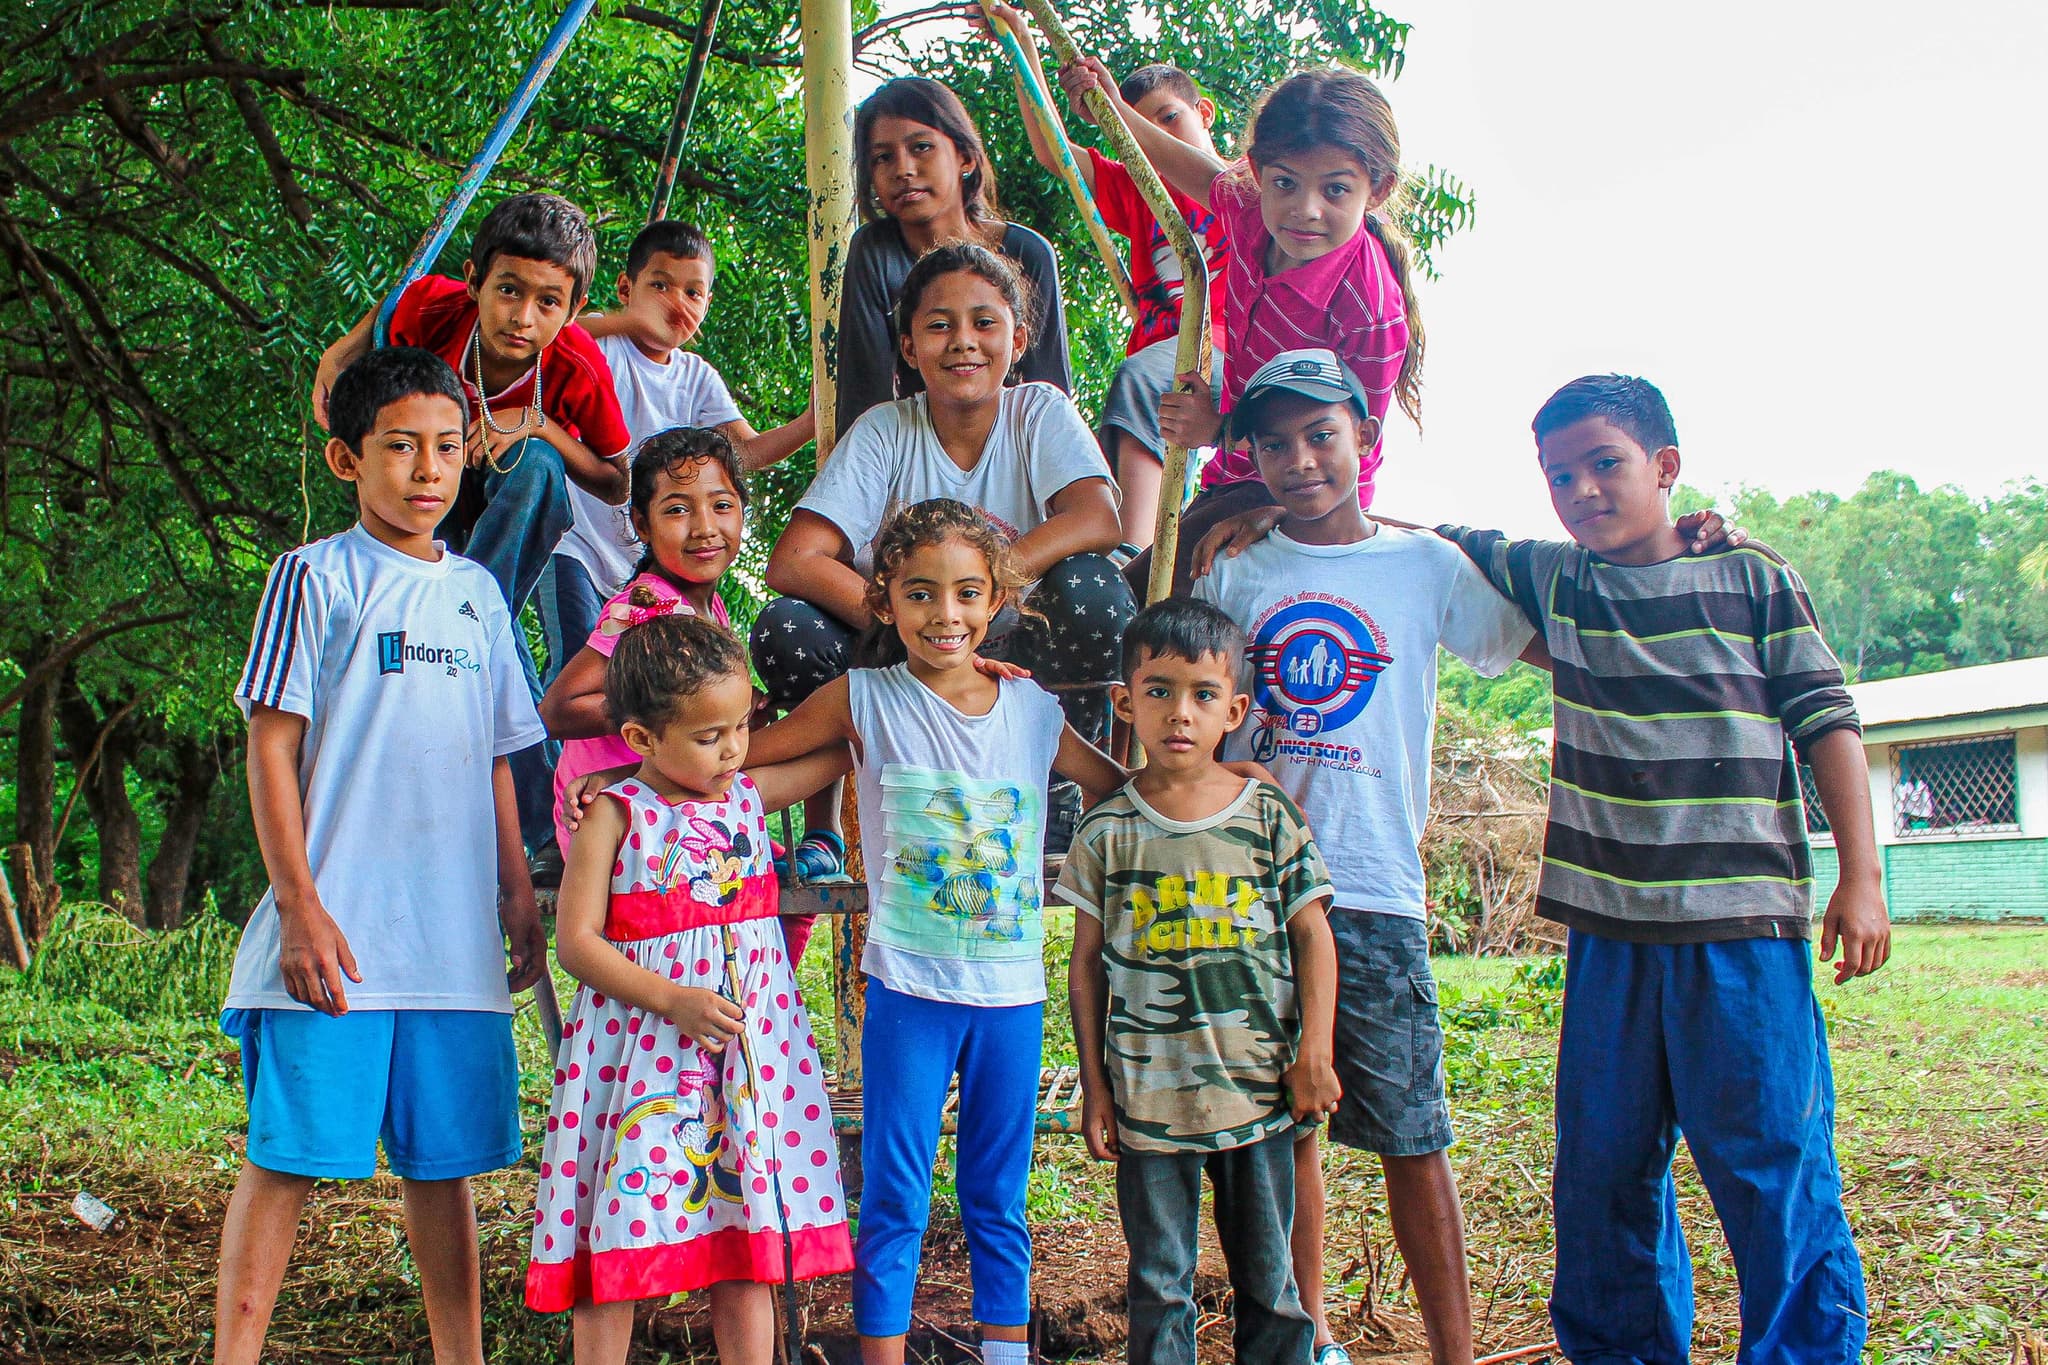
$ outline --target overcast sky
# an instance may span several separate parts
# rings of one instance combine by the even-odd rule
[[[1632,370],[1658,382],[1674,405],[1690,482],[1713,489],[1751,482],[1785,494],[1819,487],[1847,493],[1879,467],[1985,494],[2022,475],[2048,476],[2048,443],[2037,415],[2048,369],[2048,273],[2042,145],[2048,117],[2034,63],[2048,46],[2048,7],[2035,0],[1681,5],[1609,0],[1384,0],[1412,28],[1406,72],[1390,89],[1410,162],[1448,166],[1476,190],[1479,219],[1441,252],[1442,281],[1421,286],[1429,339],[1422,436],[1396,422],[1380,482],[1382,507],[1550,535],[1554,523],[1533,463],[1527,419],[1556,385],[1589,370]]]
[[[1451,168],[1477,193],[1478,221],[1441,251],[1442,281],[1420,285],[1429,338],[1423,435],[1393,421],[1378,502],[1390,515],[1497,525],[1521,534],[1555,534],[1526,424],[1556,386],[1585,372],[1620,369],[1653,378],[1673,402],[1690,482],[1713,490],[1751,482],[1785,494],[1819,487],[1847,493],[1879,467],[1988,494],[2023,474],[2048,475],[2048,446],[2038,413],[2048,371],[2048,253],[2043,148],[2048,112],[2034,66],[2048,49],[2048,2],[1996,0],[1676,4],[1623,0],[1381,0],[1413,28],[1405,74],[1389,87],[1410,163]]]

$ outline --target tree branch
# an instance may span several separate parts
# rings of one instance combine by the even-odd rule
[[[45,680],[61,671],[104,641],[127,632],[159,626],[188,618],[191,614],[189,609],[134,618],[105,625],[77,634],[27,669],[21,681],[0,696],[0,716],[20,703],[26,695]],[[142,603],[142,598],[131,598],[105,610],[112,612],[130,610]]]
[[[304,189],[298,182],[274,130],[249,84],[240,78],[230,77],[227,81],[229,93],[267,166],[288,213],[303,231],[311,227],[313,212]],[[227,63],[232,59],[214,31],[209,28],[201,34],[208,53],[217,62]]]

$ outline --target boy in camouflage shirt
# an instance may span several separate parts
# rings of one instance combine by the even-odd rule
[[[1230,618],[1207,604],[1175,598],[1143,611],[1126,630],[1115,706],[1143,746],[1149,761],[1120,792],[1087,814],[1053,894],[1078,910],[1069,987],[1084,1089],[1084,1130],[1092,1154],[1116,1162],[1119,1210],[1129,1248],[1130,1365],[1195,1365],[1193,1284],[1203,1172],[1214,1186],[1216,1223],[1236,1299],[1235,1358],[1243,1365],[1303,1365],[1315,1335],[1293,1281],[1290,1250],[1296,1126],[1334,1110],[1340,1091],[1331,1060],[1337,957],[1326,917],[1332,886],[1300,813],[1276,786],[1226,771],[1215,757],[1223,736],[1244,722],[1250,702],[1235,682],[1246,639]]]

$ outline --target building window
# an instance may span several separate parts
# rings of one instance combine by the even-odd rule
[[[1811,768],[1807,763],[1801,762],[1796,765],[1804,811],[1805,827],[1809,835],[1831,834],[1831,829],[1822,806],[1816,781]]]
[[[2006,734],[1894,746],[1892,753],[1893,800],[1896,835],[1903,839],[1940,834],[2018,832],[2016,737]]]

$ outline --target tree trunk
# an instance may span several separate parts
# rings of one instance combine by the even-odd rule
[[[58,721],[90,816],[99,837],[98,897],[139,925],[143,924],[145,902],[142,888],[140,822],[125,785],[136,740],[134,728],[127,724],[126,705],[116,707],[111,718],[105,721],[74,680],[67,680],[58,697]]]
[[[31,948],[40,941],[54,917],[55,786],[56,758],[55,717],[57,682],[54,678],[33,689],[24,697],[17,714],[17,744],[15,770],[16,806],[16,839],[30,850],[30,879],[15,887],[24,934]]]
[[[145,921],[150,929],[176,929],[183,921],[187,886],[193,857],[213,790],[222,766],[216,745],[187,739],[179,741],[171,748],[177,771],[165,802],[165,824],[158,846],[148,869],[145,897]]]

